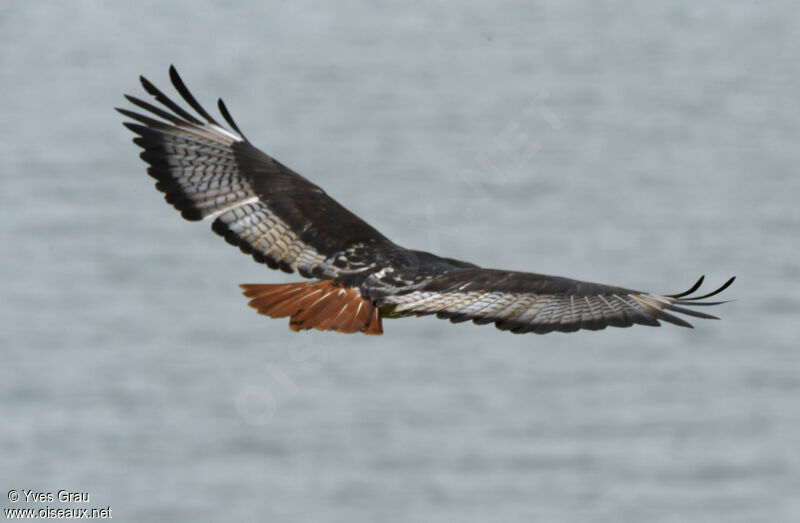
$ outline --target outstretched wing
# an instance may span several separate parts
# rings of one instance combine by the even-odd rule
[[[212,229],[258,261],[287,272],[297,271],[305,277],[335,278],[343,271],[356,271],[369,260],[367,255],[358,256],[359,249],[393,244],[376,230],[331,198],[320,188],[252,145],[239,130],[221,99],[218,104],[221,114],[232,129],[226,129],[211,117],[189,92],[172,65],[169,72],[173,85],[188,105],[195,110],[200,119],[172,101],[144,77],[140,78],[143,88],[162,105],[157,106],[131,96],[125,97],[144,112],[116,109],[134,121],[123,124],[139,136],[133,141],[142,148],[141,158],[149,164],[148,173],[157,180],[156,188],[165,194],[165,199],[188,220],[214,219]]]
[[[456,323],[471,320],[477,324],[495,323],[498,328],[516,333],[545,333],[553,331],[572,332],[580,329],[599,330],[608,326],[627,327],[636,324],[659,326],[661,321],[692,328],[690,324],[673,313],[708,319],[718,318],[686,307],[716,305],[723,302],[701,301],[721,292],[733,282],[733,277],[715,291],[701,296],[690,297],[702,284],[703,276],[687,292],[671,295],[660,295],[564,278],[527,273],[482,269],[469,269],[441,276],[411,293],[386,296],[379,302],[379,306],[393,306],[392,315],[424,315],[433,314]]]

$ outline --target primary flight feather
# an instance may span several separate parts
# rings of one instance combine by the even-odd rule
[[[188,220],[213,219],[212,229],[260,263],[288,272],[295,272],[314,281],[285,284],[241,284],[244,293],[258,312],[273,317],[289,317],[291,330],[316,329],[349,333],[382,334],[382,318],[435,314],[455,322],[493,323],[500,329],[518,333],[572,332],[581,329],[599,330],[608,326],[627,327],[636,324],[659,326],[661,321],[691,327],[680,315],[711,319],[716,317],[688,307],[717,305],[723,302],[705,300],[729,287],[734,278],[706,295],[694,296],[704,277],[683,294],[661,295],[547,275],[490,269],[398,246],[326,194],[321,188],[253,146],[239,129],[221,99],[217,105],[229,129],[216,121],[193,97],[173,66],[169,71],[173,86],[196,115],[181,107],[142,76],[141,84],[160,106],[126,95],[127,99],[141,111],[116,109],[131,120],[123,124],[138,136],[133,141],[144,150],[141,155],[164,198]]]

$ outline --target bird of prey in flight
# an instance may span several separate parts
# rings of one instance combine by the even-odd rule
[[[349,333],[382,334],[382,319],[435,314],[452,322],[494,323],[498,329],[519,333],[573,332],[582,329],[599,330],[608,326],[627,327],[636,324],[659,326],[662,321],[685,327],[692,327],[681,315],[710,319],[717,318],[692,307],[717,305],[724,302],[705,300],[729,287],[734,277],[713,292],[694,296],[704,277],[683,293],[662,295],[548,275],[483,268],[473,264],[399,246],[326,194],[321,188],[251,144],[240,130],[220,98],[218,107],[229,128],[217,122],[193,97],[173,66],[169,71],[172,84],[194,114],[172,100],[142,76],[141,85],[160,105],[125,95],[139,110],[116,109],[131,120],[123,124],[137,135],[132,141],[144,150],[140,155],[167,202],[189,221],[212,219],[211,229],[258,262],[289,273],[296,272],[313,281],[283,284],[241,284],[244,294],[259,313],[276,318],[288,317],[291,330],[317,329]]]

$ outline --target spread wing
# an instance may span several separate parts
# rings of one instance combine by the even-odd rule
[[[139,78],[143,87],[161,106],[154,105],[132,96],[125,97],[143,112],[116,109],[134,121],[124,124],[139,136],[133,141],[142,148],[141,158],[149,164],[148,173],[157,180],[156,188],[165,194],[165,199],[188,220],[214,219],[212,229],[258,261],[287,272],[297,271],[307,277],[334,278],[347,271],[356,272],[371,262],[368,250],[394,245],[379,232],[328,196],[322,189],[250,144],[238,128],[221,99],[218,104],[221,113],[231,129],[224,128],[204,110],[187,89],[174,67],[170,67],[170,78],[177,91],[198,115],[192,114],[174,102],[143,77]]]
[[[148,173],[157,180],[156,188],[165,194],[165,199],[188,220],[213,219],[212,229],[231,243],[268,266],[324,280],[313,284],[245,285],[245,293],[264,314],[291,317],[295,328],[340,329],[349,332],[381,333],[380,316],[433,315],[456,322],[471,320],[479,324],[495,323],[498,328],[518,333],[603,329],[607,326],[626,327],[635,324],[658,325],[663,321],[691,328],[690,324],[675,314],[717,319],[689,307],[721,304],[704,300],[721,292],[733,282],[733,277],[716,291],[692,297],[704,278],[683,294],[661,295],[543,275],[487,269],[399,247],[327,195],[322,189],[250,144],[231,117],[221,99],[217,105],[229,129],[215,121],[192,96],[173,67],[169,67],[172,85],[196,114],[189,113],[143,77],[140,82],[158,105],[130,96],[125,97],[141,111],[116,109],[134,121],[124,124],[138,136],[133,141],[143,149],[140,157],[149,164]]]
[[[671,295],[661,295],[558,277],[527,273],[482,269],[468,269],[442,276],[414,291],[406,294],[386,296],[378,304],[382,306],[392,306],[392,315],[433,315],[456,323],[471,320],[477,324],[495,323],[499,329],[519,333],[573,332],[580,329],[599,330],[608,326],[627,327],[636,324],[659,326],[661,321],[692,328],[690,324],[674,314],[680,314],[707,319],[718,319],[713,316],[687,307],[716,305],[725,302],[709,302],[704,300],[721,292],[733,282],[733,277],[715,291],[699,296],[692,297],[704,280],[703,276],[687,292]]]

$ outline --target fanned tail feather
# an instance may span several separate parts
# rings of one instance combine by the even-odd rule
[[[290,328],[294,331],[310,329],[331,330],[343,333],[352,333],[361,332],[372,335],[382,334],[382,325],[380,312],[373,302],[363,298],[357,288],[350,288],[335,284],[332,280],[284,284],[241,284],[244,296],[251,298],[249,305],[262,314],[275,318],[290,317]]]

